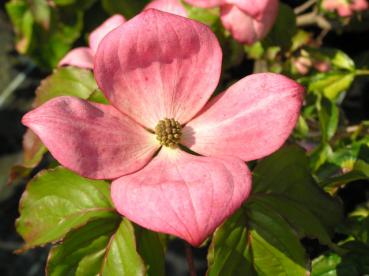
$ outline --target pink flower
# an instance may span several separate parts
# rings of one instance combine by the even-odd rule
[[[358,11],[362,11],[368,9],[369,6],[367,0],[351,0],[353,1],[347,0],[323,0],[322,5],[323,8],[329,11],[337,11],[340,16],[345,17],[352,16],[353,12]]]
[[[178,15],[185,17],[188,17],[188,14],[186,10],[180,2],[179,0],[152,0],[145,8],[145,9],[149,9],[152,8],[170,13]]]
[[[225,28],[230,31],[233,37],[238,41],[242,43],[251,44],[264,38],[273,26],[278,13],[278,0],[259,0],[255,1],[247,0],[184,0],[193,5],[206,8],[211,8],[220,6],[221,12],[221,19]]]
[[[193,245],[198,245],[244,202],[251,190],[251,174],[244,162],[266,156],[281,147],[294,127],[301,107],[303,88],[295,82],[281,75],[269,73],[257,74],[244,78],[216,97],[209,101],[218,83],[221,71],[222,52],[216,37],[206,25],[179,16],[151,9],[140,14],[112,31],[103,39],[96,53],[94,71],[99,86],[112,105],[98,104],[72,97],[59,97],[26,114],[21,122],[36,133],[54,156],[62,165],[86,177],[98,179],[113,179],[110,192],[117,211],[143,227],[181,237]],[[184,151],[184,146],[199,154],[194,155]]]
[[[98,47],[102,39],[111,31],[126,21],[122,15],[114,15],[106,20],[106,21],[90,34],[89,39],[89,47],[82,47],[76,48],[67,53],[65,57],[59,62],[59,66],[70,65],[83,68],[93,69],[94,57],[96,53]]]

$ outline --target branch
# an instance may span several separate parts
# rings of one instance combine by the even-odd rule
[[[324,17],[320,15],[315,11],[301,15],[297,17],[297,26],[302,27],[309,26],[313,26],[315,25],[325,30],[330,30],[332,29],[332,25]]]
[[[299,6],[294,9],[294,13],[297,15],[302,13],[314,5],[317,1],[318,0],[308,0],[308,1]]]
[[[190,276],[196,276],[196,268],[194,263],[192,251],[191,246],[187,243],[185,241],[185,249],[186,257],[190,274]]]

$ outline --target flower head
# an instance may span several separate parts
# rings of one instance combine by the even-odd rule
[[[109,18],[89,35],[89,47],[79,47],[74,49],[67,53],[65,57],[59,62],[59,66],[70,65],[83,68],[93,69],[94,56],[95,56],[98,47],[101,41],[104,37],[106,35],[115,28],[124,23],[125,21],[124,17],[120,15],[114,15]]]
[[[224,26],[232,35],[235,39],[242,43],[251,44],[265,37],[272,27],[276,19],[278,12],[278,0],[259,0],[255,1],[245,0],[184,0],[193,5],[203,7],[205,8],[220,7],[221,11],[221,19]]]
[[[34,131],[60,163],[86,177],[101,179],[112,179],[111,196],[118,212],[146,228],[175,235],[184,239],[193,245],[198,245],[244,202],[251,190],[251,174],[244,162],[265,156],[278,149],[285,141],[296,123],[302,101],[303,88],[295,82],[281,75],[268,73],[252,75],[241,80],[219,95],[209,101],[218,83],[221,71],[222,52],[216,37],[206,25],[179,16],[151,9],[142,13],[110,32],[102,41],[96,53],[94,71],[99,86],[112,105],[102,105],[71,97],[59,97],[24,115],[23,123]],[[184,151],[186,147],[199,155],[194,155]]]

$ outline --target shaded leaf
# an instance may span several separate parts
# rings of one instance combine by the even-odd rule
[[[135,229],[138,251],[145,262],[147,269],[147,275],[158,276],[165,276],[165,251],[163,242],[159,234],[138,226],[136,225]]]
[[[243,207],[233,216],[224,223],[216,232],[208,255],[209,265],[209,275],[306,275],[308,264],[304,249],[298,240],[305,236],[317,238],[323,243],[331,245],[330,236],[334,228],[342,219],[342,208],[340,204],[318,187],[310,174],[308,160],[303,150],[295,146],[291,146],[282,149],[260,162],[254,170],[253,191],[251,196]]]

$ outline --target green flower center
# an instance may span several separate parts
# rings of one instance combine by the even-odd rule
[[[160,142],[160,144],[167,147],[174,148],[179,144],[182,133],[182,131],[181,133],[182,128],[179,122],[172,118],[170,119],[166,118],[164,119],[159,121],[155,128],[156,139]]]

